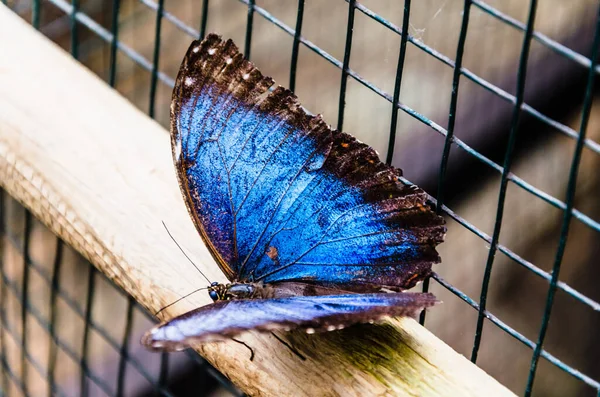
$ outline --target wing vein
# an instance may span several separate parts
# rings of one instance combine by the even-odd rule
[[[268,227],[274,218],[280,207],[285,197],[297,179],[299,175],[303,172],[306,165],[312,158],[315,153],[317,153],[318,149],[315,149],[307,158],[297,172],[290,181],[288,185],[285,190],[280,197],[278,202],[270,216],[269,220],[263,229],[260,235],[256,240],[253,246],[244,263],[248,260],[258,245],[258,244],[264,235]],[[248,276],[249,278],[253,274],[259,264],[257,263],[253,269],[250,272]]]
[[[263,173],[265,169],[270,162],[271,159],[278,149],[289,136],[292,132],[291,129],[277,145],[269,156],[264,165],[263,165],[255,179],[253,181],[241,202],[239,207],[237,211],[239,212],[252,191],[256,185],[258,180]],[[276,128],[281,124],[285,122],[285,120],[281,120],[278,124]]]
[[[322,240],[326,237],[328,233],[335,224],[343,217],[356,208],[359,208],[363,206],[369,205],[371,203],[364,203],[359,205],[345,211],[333,221],[323,233],[317,242],[303,253],[299,257],[292,261],[259,277],[256,281],[259,281],[297,263],[301,258],[305,256],[318,246],[321,245]]]
[[[237,237],[237,219],[233,215],[235,211],[235,207],[233,199],[233,191],[232,193],[230,174],[228,170],[227,171],[227,166],[220,143],[219,144],[218,139],[216,143],[218,148],[222,163],[226,173],[229,198],[232,213],[233,229],[233,241],[234,251],[233,255],[234,261],[237,261],[238,256]]]
[[[238,208],[238,212],[240,211],[243,205],[256,185],[258,180],[263,173],[266,168],[275,154],[294,131],[294,129],[290,129],[283,138],[277,145],[269,156],[265,163],[251,185],[246,195]],[[240,268],[239,273],[241,275],[246,264],[248,260],[254,251],[261,237],[259,237],[253,246],[250,251],[246,256]],[[264,234],[269,223],[271,219],[263,229],[260,236]],[[296,174],[293,178],[294,181],[297,176]],[[278,207],[279,203],[275,208],[275,211]]]

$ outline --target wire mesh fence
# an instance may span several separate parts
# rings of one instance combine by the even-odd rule
[[[153,317],[85,260],[54,236],[27,211],[3,191],[0,196],[2,244],[2,289],[0,293],[2,329],[0,342],[2,354],[2,390],[5,395],[103,395],[112,396],[135,395],[209,395],[217,391],[231,395],[242,395],[227,380],[198,355],[191,351],[179,354],[154,354],[142,351],[138,342],[142,332],[155,321]]]
[[[586,39],[589,46],[579,51],[536,29],[539,18],[538,1],[531,0],[520,18],[513,17],[500,6],[477,0],[460,2],[460,21],[453,53],[450,57],[418,37],[418,32],[409,28],[417,5],[405,0],[395,23],[388,15],[374,11],[378,6],[352,0],[334,2],[344,13],[343,31],[334,33],[343,36],[341,51],[324,49],[328,43],[308,39],[306,10],[310,3],[303,0],[277,5],[273,2],[232,1],[221,8],[243,7],[244,22],[241,46],[251,61],[264,45],[264,35],[256,37],[257,26],[271,26],[283,33],[291,49],[288,53],[289,88],[300,91],[301,57],[323,60],[335,69],[339,83],[333,112],[337,128],[342,130],[353,116],[348,105],[348,91],[364,89],[385,102],[388,113],[383,159],[398,166],[401,136],[400,124],[411,125],[406,116],[426,127],[419,132],[441,137],[439,155],[435,162],[435,173],[426,174],[432,203],[440,214],[470,232],[487,246],[485,261],[480,264],[479,294],[466,293],[437,273],[423,288],[445,289],[476,311],[469,357],[477,363],[484,346],[489,324],[497,327],[529,350],[529,362],[522,394],[529,396],[533,392],[540,359],[563,371],[582,385],[578,391],[581,395],[600,394],[600,373],[578,370],[568,355],[551,352],[544,348],[556,295],[561,294],[584,306],[590,316],[597,316],[600,309],[597,294],[577,288],[560,279],[571,225],[575,223],[589,229],[597,242],[600,223],[594,219],[594,211],[575,208],[579,168],[583,154],[600,155],[599,138],[586,136],[593,108],[600,44],[600,8],[594,2],[587,2],[591,24]],[[56,376],[57,361],[62,354],[81,370],[77,389],[83,394],[92,387],[110,395],[123,395],[129,371],[135,371],[148,382],[149,390],[166,395],[174,395],[168,375],[169,358],[163,354],[159,369],[153,373],[130,351],[133,344],[132,325],[136,315],[145,315],[132,299],[124,296],[124,328],[121,337],[113,337],[94,319],[93,308],[97,303],[97,285],[102,278],[88,263],[80,271],[87,287],[80,300],[71,299],[60,286],[61,262],[67,247],[57,241],[52,266],[46,269],[32,260],[31,236],[34,219],[25,211],[22,231],[15,233],[7,219],[22,209],[6,202],[0,206],[3,210],[2,339],[3,391],[18,389],[28,396],[28,379],[37,376],[46,380],[48,393],[70,396],[72,388],[63,389]],[[9,6],[69,50],[78,60],[94,40],[105,42],[105,50],[98,73],[160,122],[166,123],[169,94],[179,62],[165,66],[164,55],[171,52],[171,42],[165,40],[165,30],[177,31],[187,38],[182,48],[192,39],[201,38],[211,29],[220,30],[220,24],[214,2],[203,0],[198,6],[198,17],[193,26],[164,0],[114,1],[81,3],[77,1],[50,0],[27,2],[8,2]],[[550,267],[531,261],[503,242],[501,233],[506,216],[507,194],[515,188],[561,212],[562,217]],[[533,46],[543,47],[580,72],[584,81],[575,99],[581,110],[578,126],[574,127],[559,117],[552,117],[531,104],[527,96],[527,83],[538,76],[532,75],[531,56]],[[498,253],[544,281],[544,301],[539,323],[535,329],[521,330],[490,311],[488,299]],[[572,152],[566,172],[565,188],[560,194],[550,193],[512,172],[526,118],[569,141]],[[465,66],[465,53],[470,37],[481,34],[480,30],[472,31],[473,14],[512,28],[518,35],[518,54],[515,58],[513,86],[496,83]],[[453,186],[458,177],[451,172],[452,158],[458,153],[499,178],[494,201],[495,211],[489,232],[452,209]],[[467,82],[507,104],[509,111],[500,144],[500,155],[492,155],[460,131],[461,91]],[[437,87],[450,92],[444,125],[401,99],[407,87],[415,87],[407,77],[407,59],[416,50],[451,70],[450,86]],[[354,68],[357,26],[366,20],[398,38],[397,56],[386,60],[394,68],[392,84],[377,84]],[[99,334],[119,357],[112,383],[103,378],[88,359],[91,337]],[[60,338],[56,326],[60,299],[82,320],[81,346],[74,348],[68,344],[73,340]],[[204,390],[211,391],[218,383],[234,394],[239,393],[198,356],[188,354],[182,367],[194,367],[203,374]],[[36,361],[28,347],[28,333],[35,322],[45,331],[50,341],[46,361]],[[120,29],[138,19],[151,26],[152,38],[148,46],[138,48],[134,37],[123,38]],[[149,78],[138,84],[138,91],[133,94],[117,82],[123,78],[124,62],[146,71]],[[50,289],[48,313],[42,314],[32,302],[34,277],[42,278]],[[16,278],[7,267],[9,250],[18,252],[24,265]],[[289,12],[280,18],[281,8],[294,9],[294,18]],[[444,24],[442,5],[435,23]],[[60,26],[69,26],[63,35],[56,33]],[[429,325],[424,313],[420,319],[422,324]]]

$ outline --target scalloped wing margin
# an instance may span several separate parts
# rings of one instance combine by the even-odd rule
[[[281,87],[269,90],[274,80],[264,76],[249,62],[245,60],[231,41],[223,42],[217,35],[209,35],[204,41],[192,43],[182,65],[174,91],[171,122],[172,149],[181,188],[190,213],[198,230],[222,269],[231,280],[275,282],[296,281],[343,287],[351,290],[370,291],[382,287],[398,290],[409,288],[430,274],[432,264],[440,261],[434,246],[443,241],[445,232],[444,221],[426,206],[426,194],[417,187],[405,185],[399,181],[400,170],[383,164],[374,150],[347,134],[330,129],[320,117],[306,114],[291,92]]]

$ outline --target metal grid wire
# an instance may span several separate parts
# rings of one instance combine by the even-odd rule
[[[533,351],[524,396],[531,395],[539,359],[544,359],[600,393],[600,382],[570,366],[543,349],[556,291],[560,290],[596,312],[600,311],[600,303],[558,280],[572,217],[594,231],[600,232],[600,224],[574,207],[577,173],[584,147],[600,155],[600,144],[585,137],[591,111],[595,80],[600,71],[598,60],[600,45],[600,14],[597,20],[591,54],[579,54],[534,29],[537,0],[531,0],[526,23],[522,23],[479,0],[465,0],[458,42],[454,60],[442,54],[355,0],[347,0],[348,14],[344,56],[341,61],[302,36],[304,0],[298,0],[295,26],[289,26],[252,0],[238,0],[248,8],[244,52],[250,60],[254,19],[262,18],[293,37],[289,87],[295,90],[299,50],[302,46],[317,54],[341,71],[337,129],[343,128],[347,82],[352,79],[388,101],[393,110],[391,114],[388,150],[385,157],[388,164],[392,161],[398,121],[398,109],[426,125],[444,137],[444,146],[440,164],[437,197],[430,199],[438,213],[454,220],[490,245],[479,300],[472,298],[435,274],[432,281],[450,291],[478,312],[475,336],[472,348],[471,360],[476,363],[480,349],[485,318]],[[126,56],[151,73],[148,114],[154,118],[158,83],[173,88],[174,80],[159,69],[162,24],[169,23],[193,38],[202,38],[207,32],[209,0],[202,0],[202,14],[198,31],[164,9],[165,0],[138,0],[156,14],[156,20],[153,56],[150,60],[119,40],[118,21],[120,0],[113,0],[111,29],[107,30],[79,9],[79,1],[48,0],[52,5],[61,10],[70,18],[72,55],[77,58],[80,39],[77,34],[76,25],[84,26],[110,45],[110,68],[108,82],[113,87],[115,83],[117,56]],[[532,41],[587,69],[587,81],[579,130],[575,130],[543,114],[523,101],[529,52]],[[510,183],[562,211],[563,219],[552,271],[548,272],[523,258],[499,242],[507,190]],[[524,113],[576,142],[564,201],[537,188],[512,173],[511,169],[519,122]],[[547,295],[542,321],[535,340],[528,338],[487,310],[488,290],[495,256],[498,251],[519,265],[548,282]],[[515,96],[461,66],[469,24],[470,12],[474,8],[523,33]],[[460,81],[465,78],[514,106],[503,164],[498,164],[454,135]],[[493,234],[489,235],[464,219],[444,204],[444,194],[447,189],[445,179],[451,149],[464,152],[501,176]],[[453,69],[452,88],[448,123],[445,128],[399,101],[406,53],[410,44]],[[353,26],[356,13],[361,13],[401,37],[401,43],[397,64],[394,91],[390,95],[352,69],[350,63],[353,40]],[[3,344],[7,336],[26,347],[26,324],[28,311],[37,320],[36,312],[28,305],[28,274],[39,270],[28,256],[28,232],[32,215],[26,214],[24,239],[21,243],[11,240],[22,251],[25,264],[22,285],[17,286],[3,274],[2,303],[5,294],[12,293],[22,302],[22,334],[18,335],[3,320]],[[90,318],[94,280],[99,275],[90,267],[87,306],[83,310],[74,305],[72,309],[85,319],[83,354],[78,356],[56,338],[52,320],[44,325],[59,349],[64,349],[73,360],[80,362],[82,387],[90,380],[110,395],[121,395],[120,388],[115,393],[89,370],[85,358],[88,330],[93,329],[102,334],[102,329]],[[118,385],[122,385],[126,362],[131,364],[154,385],[157,392],[170,395],[164,387],[164,374],[157,380],[144,372],[141,364],[127,355],[128,337],[127,331],[121,341],[109,340],[109,344],[122,355]],[[62,243],[58,243],[56,254],[55,271],[42,276],[53,286],[52,303],[62,293],[55,277],[59,269]],[[15,374],[7,364],[6,357],[2,357],[4,383],[9,378],[24,390],[27,365],[22,366],[21,376]],[[39,29],[41,1],[37,0],[32,3],[32,25]],[[411,1],[405,0],[402,26],[409,26]],[[139,310],[134,302],[128,297],[128,322],[133,310]],[[53,351],[48,378],[54,388],[52,369],[56,355]],[[24,347],[21,358],[23,362],[30,359]],[[208,365],[196,356],[196,360],[203,368]],[[31,360],[34,369],[40,366]],[[425,324],[424,312],[420,320]],[[427,281],[424,291],[431,285]]]
[[[82,258],[77,261],[77,273],[88,275],[83,299],[79,299],[61,283],[61,276],[64,271],[66,244],[57,238],[51,269],[31,258],[31,242],[34,220],[30,212],[13,201],[8,206],[6,193],[0,189],[0,234],[4,237],[0,242],[0,252],[5,253],[8,245],[23,258],[21,281],[14,276],[9,276],[4,261],[0,261],[0,271],[2,279],[0,319],[2,323],[0,335],[1,360],[2,364],[1,395],[7,395],[11,383],[25,395],[34,395],[28,388],[28,381],[32,378],[31,369],[43,378],[47,379],[49,396],[94,395],[120,396],[127,395],[126,381],[127,377],[141,377],[139,395],[184,396],[206,394],[220,386],[231,395],[242,395],[234,386],[200,356],[191,350],[177,355],[196,377],[190,390],[178,390],[176,379],[170,379],[170,354],[155,355],[161,358],[158,371],[132,349],[140,343],[133,335],[133,327],[136,317],[140,316],[148,322],[156,322],[155,318],[143,308],[130,296],[111,282],[93,266]],[[97,286],[101,283],[115,291],[120,305],[126,307],[123,331],[119,340],[110,328],[115,325],[104,324],[92,316]],[[117,374],[112,383],[106,374],[95,372],[90,359],[89,347],[92,340],[92,333],[119,356]],[[57,328],[59,311],[65,309],[84,321],[80,347],[73,346],[73,341],[61,336]],[[28,341],[32,321],[49,335],[50,342],[46,361],[34,358],[33,350],[39,350],[40,346],[33,346]],[[56,376],[59,353],[62,359],[73,362],[80,367],[79,384],[62,385]],[[31,301],[30,286],[32,275],[50,288],[49,312],[45,313],[43,309]],[[20,307],[20,325],[9,320],[10,300],[17,300]],[[20,357],[13,357],[12,363],[19,362],[20,372],[9,364],[8,343],[20,347]],[[15,223],[21,223],[23,228],[15,227]],[[9,212],[13,221],[7,220]]]

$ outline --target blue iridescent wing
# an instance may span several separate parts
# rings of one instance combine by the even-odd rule
[[[387,317],[396,316],[415,316],[424,308],[434,305],[437,301],[432,294],[395,293],[375,293],[371,294],[358,294],[315,296],[303,296],[283,298],[221,301],[198,308],[155,327],[142,338],[142,344],[150,348],[171,351],[185,349],[193,342],[209,342],[227,339],[247,330],[265,331],[303,329],[310,333],[314,332],[338,330],[353,324],[375,322]]]
[[[347,134],[330,129],[319,116],[307,115],[291,92],[281,87],[269,90],[274,82],[245,60],[231,41],[223,42],[217,35],[209,35],[204,42],[193,42],[184,60],[176,82],[171,110],[171,131],[173,155],[182,191],[195,225],[217,261],[230,280],[274,282],[293,281],[317,283],[350,290],[373,291],[383,287],[395,290],[409,288],[430,274],[432,264],[440,261],[434,246],[443,240],[445,229],[442,218],[434,214],[425,204],[426,196],[418,187],[404,185],[398,178],[402,171],[381,163],[375,151]]]

